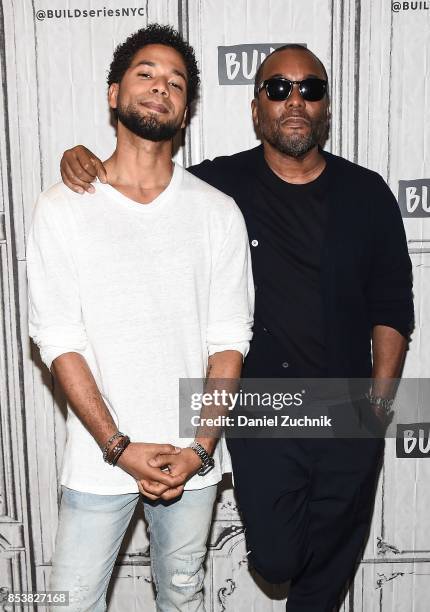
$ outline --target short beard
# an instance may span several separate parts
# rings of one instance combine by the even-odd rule
[[[283,133],[281,124],[286,117],[282,116],[277,119],[275,123],[270,123],[267,121],[260,122],[261,136],[271,144],[275,149],[284,154],[296,158],[302,157],[318,144],[324,140],[327,135],[328,127],[325,112],[324,116],[313,120],[309,119],[311,129],[309,134],[305,136],[298,133],[289,135]]]
[[[167,141],[171,140],[176,135],[180,128],[180,123],[174,121],[160,122],[154,113],[144,116],[139,113],[132,105],[124,106],[118,105],[117,110],[117,119],[130,131],[141,138],[155,142]]]

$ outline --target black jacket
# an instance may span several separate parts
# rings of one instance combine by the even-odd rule
[[[413,326],[413,308],[411,266],[401,214],[394,196],[380,175],[323,150],[323,154],[332,165],[335,180],[331,181],[329,212],[321,265],[321,287],[324,310],[325,341],[327,361],[326,377],[369,377],[371,373],[371,333],[374,325],[385,325],[397,330],[407,338]],[[241,209],[248,227],[248,234],[253,235],[252,217],[249,213],[253,198],[257,197],[255,169],[257,156],[263,156],[262,146],[230,156],[219,157],[211,161],[207,160],[188,169],[195,175],[234,198]],[[264,361],[264,355],[253,354],[255,347],[251,344],[250,358]]]

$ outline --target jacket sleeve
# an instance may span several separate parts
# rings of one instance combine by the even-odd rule
[[[252,332],[254,305],[254,289],[249,244],[244,220],[238,207],[234,204],[232,211],[229,227],[220,250],[215,256],[211,279],[207,339],[208,355],[227,350],[236,350],[242,353],[243,357],[248,353]]]
[[[375,199],[372,203],[372,255],[370,275],[367,292],[370,319],[372,327],[378,325],[384,325],[395,329],[407,339],[413,329],[414,313],[412,286],[412,269],[403,222],[398,204],[391,191],[382,178],[378,177],[374,195]]]
[[[36,205],[27,243],[27,270],[29,294],[29,333],[40,350],[42,361],[50,368],[54,359],[64,353],[69,352],[83,353],[88,343],[82,318],[78,279],[73,255],[72,238],[66,228],[67,210],[65,204],[57,198],[41,194]]]

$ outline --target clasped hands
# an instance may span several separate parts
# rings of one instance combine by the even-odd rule
[[[162,499],[166,501],[173,500],[182,494],[185,483],[201,468],[201,461],[195,452],[190,448],[181,448],[168,444],[142,443],[137,442],[129,444],[118,461],[119,466],[135,478],[140,492],[151,500]]]

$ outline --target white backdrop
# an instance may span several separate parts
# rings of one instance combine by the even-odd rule
[[[2,77],[0,120],[1,143],[0,262],[1,275],[0,360],[1,451],[0,456],[0,585],[5,591],[44,589],[49,572],[56,526],[58,502],[57,482],[64,440],[64,404],[28,339],[26,303],[25,239],[33,205],[38,193],[59,179],[59,159],[64,149],[81,142],[106,159],[114,145],[114,130],[109,124],[105,79],[114,47],[130,33],[151,22],[169,23],[179,29],[195,47],[202,74],[201,97],[177,158],[185,165],[218,155],[236,152],[257,144],[250,116],[253,77],[258,60],[274,45],[291,42],[305,43],[323,60],[329,72],[333,121],[327,149],[380,172],[400,199],[414,268],[416,327],[405,367],[405,377],[430,376],[430,198],[430,106],[429,102],[430,30],[430,2],[392,2],[388,0],[230,0],[117,0],[4,0],[0,4],[0,54]],[[430,592],[430,532],[428,519],[430,460],[396,458],[395,441],[389,440],[380,481],[371,534],[360,568],[342,607],[344,611],[427,612]],[[286,592],[257,581],[248,573],[242,529],[230,484],[226,482],[217,505],[207,566],[206,593],[208,611],[283,611]],[[115,572],[109,610],[154,610],[147,535],[142,517],[138,515],[127,535]],[[0,610],[11,610],[3,602],[0,589]]]

